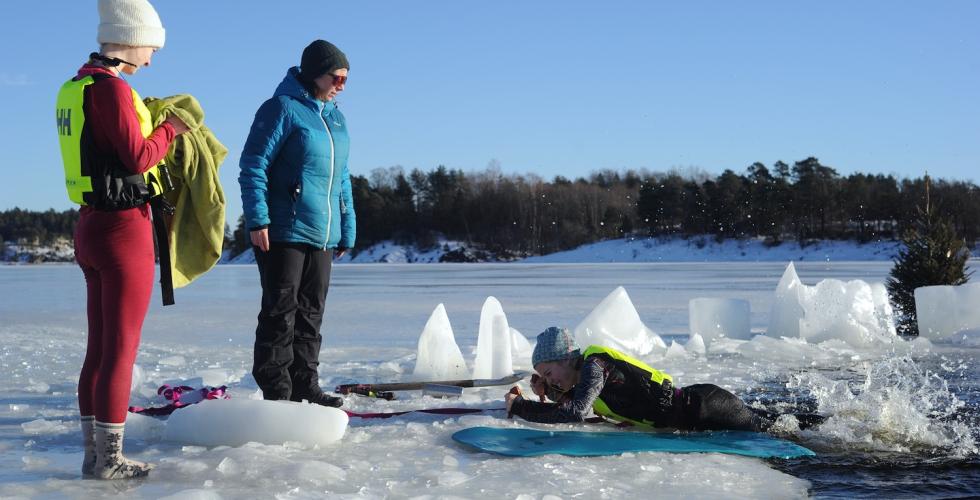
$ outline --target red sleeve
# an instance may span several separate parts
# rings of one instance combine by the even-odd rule
[[[85,105],[86,122],[90,124],[95,144],[100,150],[115,153],[125,167],[135,173],[142,173],[158,163],[163,159],[176,135],[172,125],[165,122],[152,131],[149,137],[143,138],[133,101],[132,92],[128,84],[120,78],[108,78],[90,85]]]

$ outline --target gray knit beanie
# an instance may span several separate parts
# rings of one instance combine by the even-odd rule
[[[540,363],[545,362],[561,360],[574,357],[579,356],[580,352],[579,348],[571,334],[567,328],[550,327],[537,336],[537,342],[533,351],[532,358],[532,366],[536,366]]]
[[[125,46],[162,48],[165,41],[165,31],[159,16],[151,4],[146,0],[98,0],[98,9],[100,20],[97,38],[99,44],[111,43]]]

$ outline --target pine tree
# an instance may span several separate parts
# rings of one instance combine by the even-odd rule
[[[898,311],[899,322],[898,329],[900,334],[914,336],[918,335],[917,318],[915,307],[914,290],[919,287],[937,285],[960,285],[968,282],[969,274],[965,272],[966,263],[971,255],[963,239],[957,237],[948,219],[940,216],[931,210],[929,196],[930,179],[927,174],[925,178],[926,196],[925,210],[918,208],[918,216],[913,225],[903,235],[904,248],[899,252],[886,284],[892,302]]]

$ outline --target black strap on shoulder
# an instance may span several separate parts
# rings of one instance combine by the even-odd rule
[[[160,277],[160,282],[163,305],[166,306],[175,304],[171,262],[171,256],[168,232],[164,215],[174,215],[173,207],[161,196],[155,196],[150,201],[153,220],[154,232],[159,255]]]
[[[104,66],[109,67],[116,67],[121,64],[125,64],[134,67],[138,67],[138,65],[132,63],[118,58],[106,56],[97,52],[92,52],[89,57],[91,61],[97,61],[101,62]]]

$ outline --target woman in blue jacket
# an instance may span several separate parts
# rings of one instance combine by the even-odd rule
[[[244,212],[258,266],[263,293],[254,349],[253,374],[266,399],[306,401],[327,406],[341,406],[342,399],[324,394],[318,383],[318,359],[322,338],[319,332],[329,280],[332,258],[341,256],[355,244],[355,218],[348,165],[349,139],[344,117],[333,100],[345,87],[350,64],[343,52],[328,42],[317,39],[303,50],[301,65],[289,69],[272,98],[263,103],[256,114],[240,160],[240,183]]]

